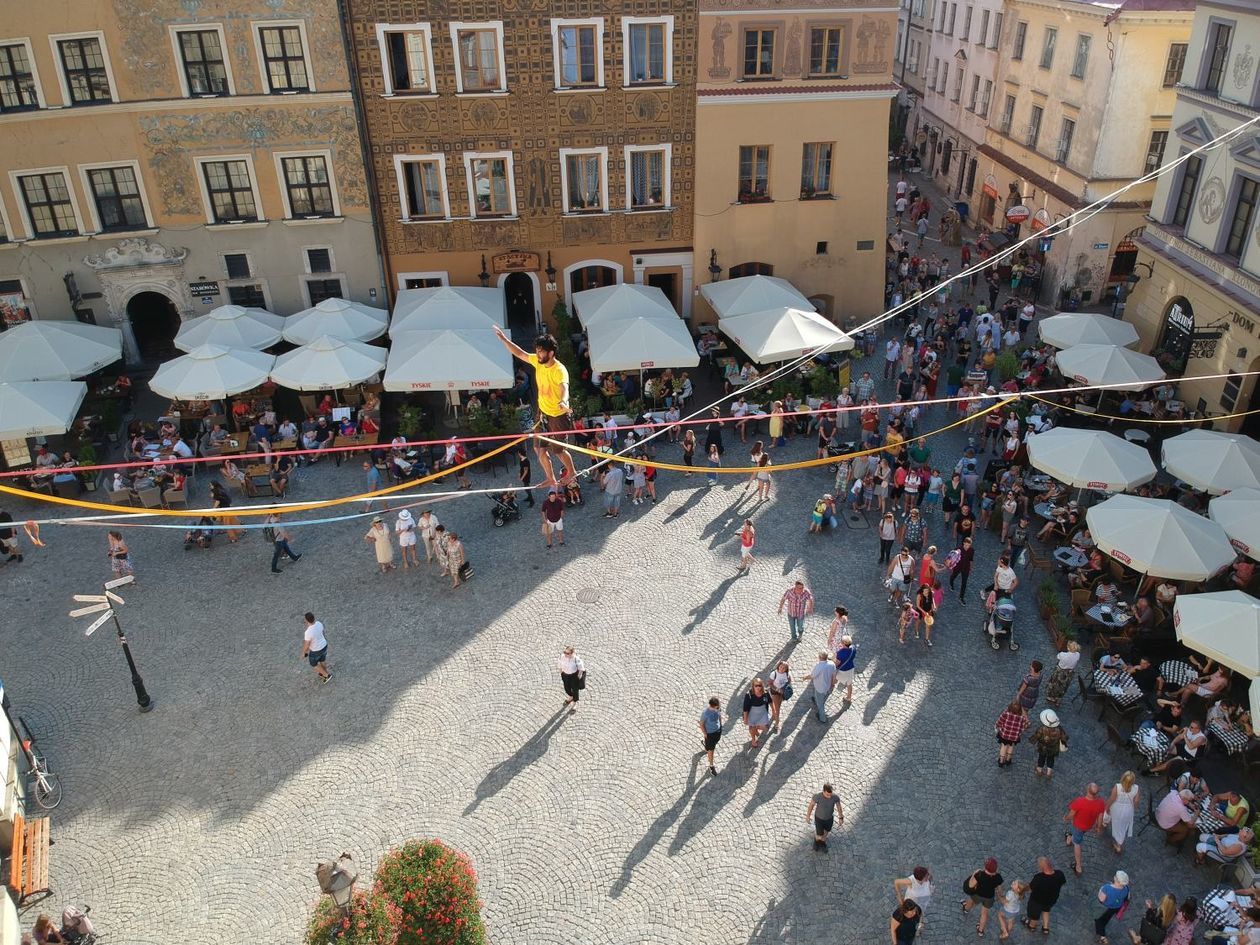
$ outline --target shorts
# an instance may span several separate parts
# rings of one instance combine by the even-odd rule
[[[1073,824],[1071,828],[1072,843],[1076,845],[1082,845],[1086,835],[1089,831],[1080,829]]]
[[[1019,739],[1013,740],[1006,740],[999,735],[995,737],[999,743],[1005,746],[1014,746],[1019,743]]]
[[[981,905],[985,908],[992,908],[995,901],[994,896],[982,897],[972,892],[969,896],[972,903]]]
[[[741,546],[741,560],[751,560],[753,556],[753,546]]]
[[[924,503],[930,506],[934,506],[940,501],[941,497],[939,494],[930,492],[925,494],[924,499]]]
[[[312,651],[307,654],[308,662],[313,667],[325,662],[327,654],[328,647],[327,646],[317,651]]]
[[[411,547],[416,545],[417,540],[414,532],[404,532],[399,534],[399,543],[400,547]]]
[[[559,415],[541,415],[541,429],[545,432],[556,434],[573,429],[571,412]],[[566,449],[566,445],[558,445],[547,443],[546,447],[548,451],[555,453]]]
[[[715,749],[721,739],[722,733],[720,729],[718,731],[712,732],[705,732],[704,737],[704,746],[706,751],[711,751]]]
[[[816,834],[820,835],[828,833],[833,829],[834,824],[834,820],[831,818],[823,820],[816,817],[814,822]]]
[[[563,518],[553,522],[553,521],[545,519],[544,520],[548,533],[557,532],[563,532],[564,528]]]
[[[853,683],[855,675],[855,669],[850,669],[846,670],[838,670],[836,673],[836,682],[837,686],[842,685],[847,686]]]
[[[1045,913],[1050,911],[1050,907],[1045,906],[1036,900],[1030,898],[1027,905],[1027,916],[1030,921],[1036,921]]]

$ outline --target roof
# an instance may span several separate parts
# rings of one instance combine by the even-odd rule
[[[1113,0],[1089,0],[1093,5],[1111,7],[1112,11],[1107,17],[1105,22],[1109,24],[1124,13],[1151,12],[1193,12],[1196,7],[1196,0],[1121,0],[1117,3]]]

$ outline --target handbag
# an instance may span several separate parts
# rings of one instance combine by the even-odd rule
[[[583,690],[586,688],[587,674],[585,670],[578,674],[576,684],[578,690]]]
[[[790,700],[794,695],[794,689],[790,680],[789,680],[783,688],[782,691],[782,698],[785,700]]]
[[[1148,918],[1144,917],[1141,923],[1139,933],[1140,941],[1146,945],[1162,945],[1167,935],[1167,930],[1163,928]]]
[[[976,875],[974,872],[963,882],[963,891],[965,895],[970,896],[975,893],[976,885]]]

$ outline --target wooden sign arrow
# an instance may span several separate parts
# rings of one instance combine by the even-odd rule
[[[85,631],[85,636],[89,636],[112,617],[112,612],[106,612],[96,619]]]
[[[108,602],[96,604],[70,611],[68,616],[73,617],[87,616],[86,615],[110,610],[110,604]]]

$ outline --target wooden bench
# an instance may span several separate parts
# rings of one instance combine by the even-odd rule
[[[49,832],[49,819],[45,817],[29,820],[15,814],[9,874],[9,886],[18,897],[19,908],[30,895],[41,893],[43,898],[52,894],[49,882],[49,849],[51,844]]]

